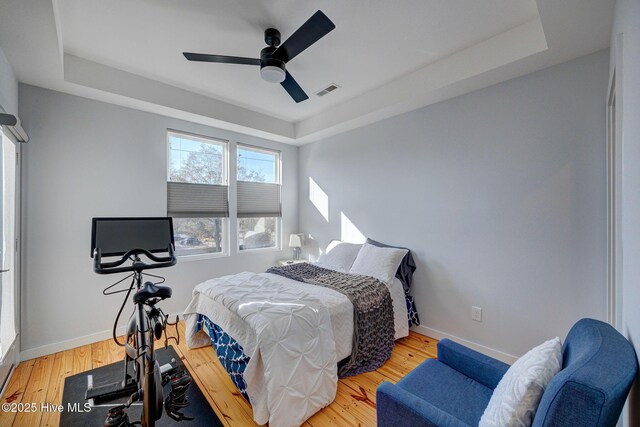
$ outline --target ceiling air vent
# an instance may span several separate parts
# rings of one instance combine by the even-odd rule
[[[317,96],[323,96],[341,87],[334,83],[331,83],[326,87],[316,93]]]

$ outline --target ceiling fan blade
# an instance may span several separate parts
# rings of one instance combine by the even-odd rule
[[[293,99],[297,104],[309,98],[307,95],[288,71],[286,71],[286,75],[285,80],[280,83],[283,87]]]
[[[289,61],[323,37],[335,28],[335,24],[321,11],[319,10],[310,18],[295,32],[274,51],[273,56],[285,62]]]
[[[260,59],[242,57],[219,55],[201,54],[197,53],[183,52],[183,56],[190,61],[208,62],[223,63],[233,64],[252,65],[260,65]]]

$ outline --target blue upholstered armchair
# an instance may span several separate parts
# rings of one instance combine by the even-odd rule
[[[543,395],[533,422],[533,427],[611,427],[615,426],[638,368],[636,356],[631,344],[611,326],[603,322],[591,319],[582,319],[572,327],[563,345],[563,368],[552,380]],[[403,425],[409,426],[446,427],[476,427],[498,383],[510,366],[444,338],[438,345],[438,358],[425,361],[396,384],[385,382],[377,388],[377,412],[378,426],[383,427]]]

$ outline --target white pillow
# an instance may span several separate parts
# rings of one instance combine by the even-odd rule
[[[545,389],[553,377],[561,370],[562,362],[562,349],[560,339],[554,338],[534,348],[516,361],[507,371],[495,389],[489,403],[480,420],[479,427],[527,427],[531,425],[540,401]]]
[[[348,272],[357,256],[362,245],[360,244],[347,243],[336,240],[333,240],[327,247],[325,253],[321,254],[316,264],[322,267],[341,272]]]
[[[386,284],[390,284],[395,276],[397,270],[404,256],[405,256],[409,250],[405,249],[386,247],[379,247],[365,243],[360,250],[349,272],[355,274],[370,276],[378,279]]]

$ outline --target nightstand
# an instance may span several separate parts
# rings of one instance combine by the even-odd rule
[[[304,263],[308,262],[308,260],[302,259],[298,260],[282,260],[278,261],[277,265],[280,266],[284,266],[296,264]]]

